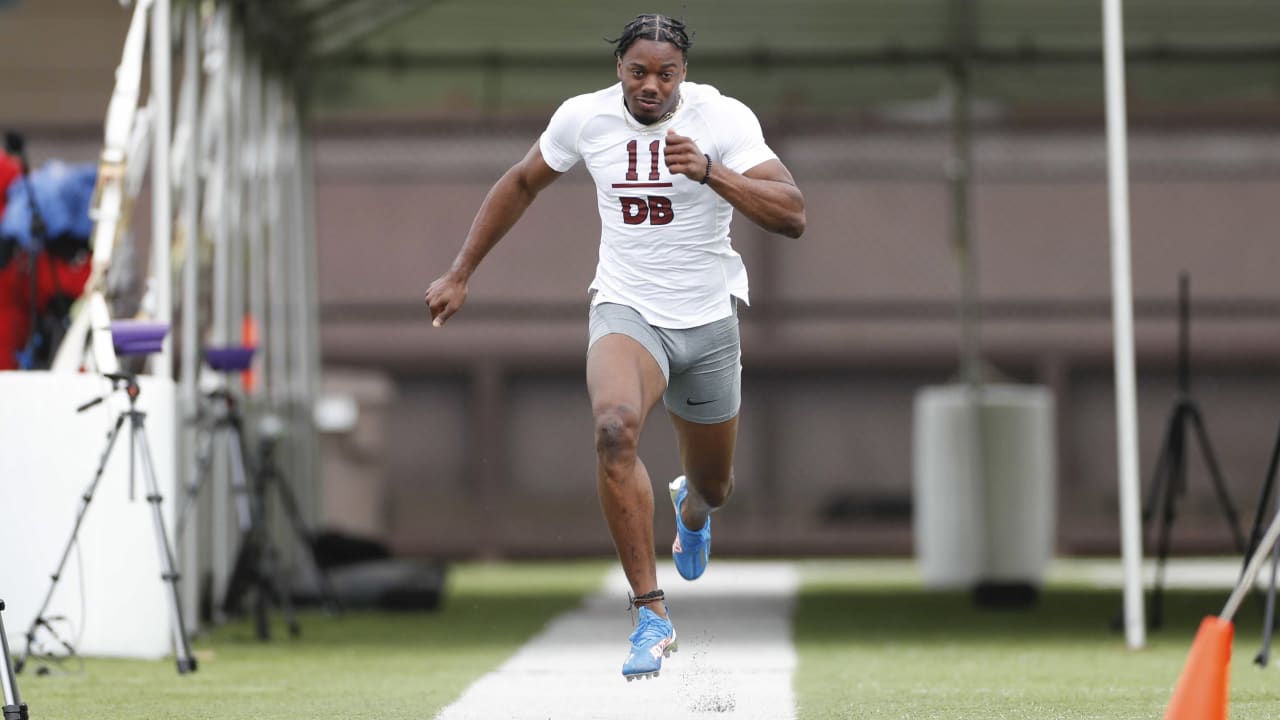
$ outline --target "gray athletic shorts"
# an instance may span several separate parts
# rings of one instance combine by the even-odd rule
[[[667,381],[664,402],[668,411],[688,421],[711,425],[728,420],[738,415],[741,401],[741,355],[737,314],[708,324],[686,329],[669,329],[652,326],[634,309],[616,303],[599,303],[592,306],[589,315],[589,349],[598,340],[608,334],[620,333],[636,340],[654,357]]]

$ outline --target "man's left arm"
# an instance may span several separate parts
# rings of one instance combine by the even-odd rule
[[[665,161],[670,172],[684,174],[693,181],[705,184],[731,204],[736,209],[764,229],[796,239],[802,235],[806,223],[804,199],[790,172],[780,160],[772,159],[761,163],[742,173],[710,161],[692,139],[669,130],[666,138]]]

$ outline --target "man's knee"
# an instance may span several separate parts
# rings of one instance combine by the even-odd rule
[[[640,414],[632,408],[621,405],[614,405],[594,410],[594,416],[596,453],[601,462],[607,465],[616,463],[633,461],[637,450],[640,431]]]

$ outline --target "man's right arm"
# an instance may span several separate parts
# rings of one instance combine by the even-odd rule
[[[430,309],[434,327],[440,327],[460,309],[466,298],[468,281],[481,261],[515,224],[540,192],[562,174],[550,167],[543,158],[538,143],[535,143],[526,156],[503,175],[490,190],[477,213],[461,249],[447,272],[432,282],[423,299]]]

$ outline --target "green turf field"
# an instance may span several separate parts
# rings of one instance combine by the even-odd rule
[[[1221,610],[1227,591],[1169,592],[1165,601],[1165,629],[1148,634],[1148,648],[1135,652],[1125,648],[1122,634],[1109,629],[1122,603],[1120,592],[1065,584],[1049,588],[1033,610],[984,610],[973,607],[966,594],[921,592],[909,576],[889,566],[812,563],[796,612],[795,636],[800,659],[795,684],[800,718],[807,720],[857,718],[893,718],[965,720],[1088,719],[1161,718],[1201,618]],[[1261,617],[1252,606],[1239,617],[1231,677],[1231,717],[1237,720],[1280,717],[1280,669],[1263,670],[1250,663],[1260,644]]]
[[[1024,611],[976,610],[962,594],[921,592],[906,562],[802,562],[806,582],[796,605],[795,636],[799,657],[795,686],[801,720],[860,718],[947,719],[1160,718],[1200,618],[1219,609],[1225,592],[1170,592],[1166,600],[1167,629],[1149,635],[1149,648],[1133,653],[1108,626],[1120,603],[1119,593],[1066,584],[1051,586],[1036,609]],[[583,595],[597,589],[608,561],[559,563],[464,565],[453,567],[444,609],[434,613],[350,613],[334,619],[314,612],[302,615],[303,636],[289,640],[279,627],[272,643],[257,642],[248,623],[226,625],[194,642],[201,668],[193,675],[178,677],[172,663],[93,659],[54,666],[48,676],[19,675],[19,687],[33,718],[245,718],[289,720],[327,717],[396,719],[430,718],[475,679],[498,664],[556,614],[576,606]],[[1280,670],[1260,670],[1250,662],[1258,647],[1261,622],[1257,608],[1249,605],[1239,619],[1231,679],[1231,717],[1237,720],[1280,718]]]

